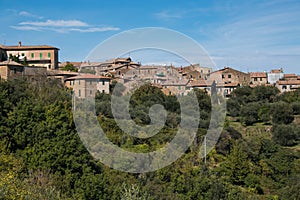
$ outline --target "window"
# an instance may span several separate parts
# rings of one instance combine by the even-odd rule
[[[78,90],[78,95],[80,98],[81,94],[81,90]]]
[[[40,53],[40,59],[42,59],[43,55],[43,53]]]
[[[92,90],[90,90],[90,95],[92,95]]]
[[[210,73],[210,70],[208,70],[208,73]]]
[[[223,75],[222,73],[222,79],[226,78],[225,77],[224,73]]]
[[[16,68],[12,69],[14,70],[14,74],[18,73],[17,72],[17,69]]]
[[[23,53],[20,55],[25,56],[25,54]]]
[[[260,78],[260,81],[262,81],[262,78]]]
[[[254,81],[257,81],[257,78],[255,76]]]
[[[105,81],[103,79],[102,84],[103,85],[105,85]]]
[[[92,81],[90,81],[90,85],[92,85]]]
[[[34,53],[31,53],[31,58],[34,58]]]
[[[102,93],[105,93],[105,90],[102,90]]]
[[[288,86],[284,85],[283,84],[282,89],[287,89],[287,87]]]
[[[78,85],[80,85],[80,80],[78,80]]]
[[[231,74],[230,75],[229,73],[228,78],[231,78]]]
[[[48,53],[48,58],[52,57],[51,56],[51,53],[49,51]]]
[[[181,86],[178,86],[178,90],[181,90]]]

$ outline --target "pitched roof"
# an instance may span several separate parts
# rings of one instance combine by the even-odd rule
[[[263,72],[251,72],[249,73],[251,78],[267,78],[267,73]]]
[[[53,49],[60,50],[57,48],[52,46],[46,45],[39,45],[29,46],[25,45],[17,46],[19,45],[15,46],[10,46],[0,45],[0,48],[6,50],[29,50],[44,49]]]
[[[0,66],[7,66],[5,65],[16,66],[23,67],[23,65],[14,61],[9,60],[7,61],[0,62]]]
[[[297,75],[295,74],[284,74],[284,78],[297,78]]]
[[[241,71],[234,69],[230,67],[225,67],[222,69],[220,69],[216,71],[211,72],[210,74],[218,73],[224,71],[233,71],[245,74],[246,75],[248,74]]]
[[[300,85],[300,80],[280,80],[276,82],[278,83],[276,84],[281,85]]]

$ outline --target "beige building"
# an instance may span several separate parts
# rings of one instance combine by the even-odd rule
[[[268,83],[267,73],[265,72],[252,72],[248,73],[250,74],[250,85],[256,86],[265,85]]]
[[[81,98],[91,97],[95,97],[96,92],[98,91],[102,93],[109,93],[109,89],[110,79],[109,77],[99,76],[91,74],[82,74],[80,75],[68,78],[65,81],[65,86],[69,88],[73,89],[75,96]]]
[[[189,80],[185,80],[184,78],[184,80],[170,81],[170,80],[165,82],[161,84],[162,88],[162,92],[167,95],[186,95],[189,91],[188,84]]]
[[[218,93],[223,95],[225,97],[229,97],[232,91],[238,87],[240,86],[244,86],[249,85],[250,79],[250,75],[246,73],[233,69],[229,67],[224,67],[224,68],[213,72],[209,74],[208,80],[213,81],[211,82],[215,81],[217,90]]]
[[[18,57],[20,61],[22,61],[26,62],[29,66],[33,66],[42,67],[49,69],[57,69],[58,67],[58,53],[59,49],[55,47],[46,45],[31,46],[23,45],[19,41],[19,45],[15,46],[8,46],[0,45],[0,49],[1,51],[5,51],[8,59],[12,57],[12,56],[16,56]]]

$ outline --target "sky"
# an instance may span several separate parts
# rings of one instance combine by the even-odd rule
[[[24,45],[40,45],[45,44],[60,48],[59,57],[60,62],[85,60],[88,54],[98,45],[114,35],[133,29],[147,27],[159,27],[177,31],[191,38],[201,45],[212,59],[218,69],[227,66],[246,72],[255,71],[267,71],[282,67],[285,73],[295,73],[300,74],[300,0],[247,0],[243,1],[225,0],[200,1],[194,0],[188,1],[170,0],[160,1],[156,0],[148,1],[104,1],[100,0],[70,1],[55,0],[47,1],[34,1],[30,0],[22,1],[0,0],[0,44],[9,45],[17,45],[19,40]],[[162,64],[176,63],[176,59],[161,53],[160,60],[158,55],[145,50],[144,54],[132,52],[130,56],[143,64],[147,63]],[[119,48],[117,43],[115,48]]]

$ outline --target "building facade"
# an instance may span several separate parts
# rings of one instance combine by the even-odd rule
[[[26,78],[31,81],[33,81],[41,78],[45,78],[47,77],[47,73],[46,68],[40,67],[23,66],[23,65],[13,61],[7,60],[9,61],[6,61],[0,62],[0,79],[7,80],[11,80],[17,78],[22,78],[20,77]]]
[[[268,84],[268,80],[267,73],[265,72],[251,72],[249,73],[250,75],[250,85],[257,86],[264,85]]]
[[[65,81],[65,86],[73,90],[74,93],[76,97],[80,98],[95,97],[96,92],[98,91],[102,93],[109,93],[109,89],[110,79],[109,77],[100,76],[89,74],[82,74],[80,75],[68,78]]]
[[[224,67],[224,68],[213,72],[209,74],[208,81],[209,79],[212,83],[214,81],[216,85],[217,91],[217,92],[225,97],[229,97],[232,91],[238,87],[243,86],[249,85],[250,79],[250,75],[246,73],[233,69],[229,67]]]
[[[5,51],[8,59],[12,58],[14,56],[18,57],[19,60],[24,62],[28,64],[28,66],[32,66],[43,67],[49,69],[57,69],[58,67],[58,53],[59,49],[55,47],[46,45],[31,46],[23,45],[19,41],[19,45],[15,46],[8,46],[0,45],[0,50]]]
[[[271,84],[275,85],[278,80],[282,79],[284,75],[282,67],[281,69],[277,69],[271,70],[268,74],[268,83]]]

